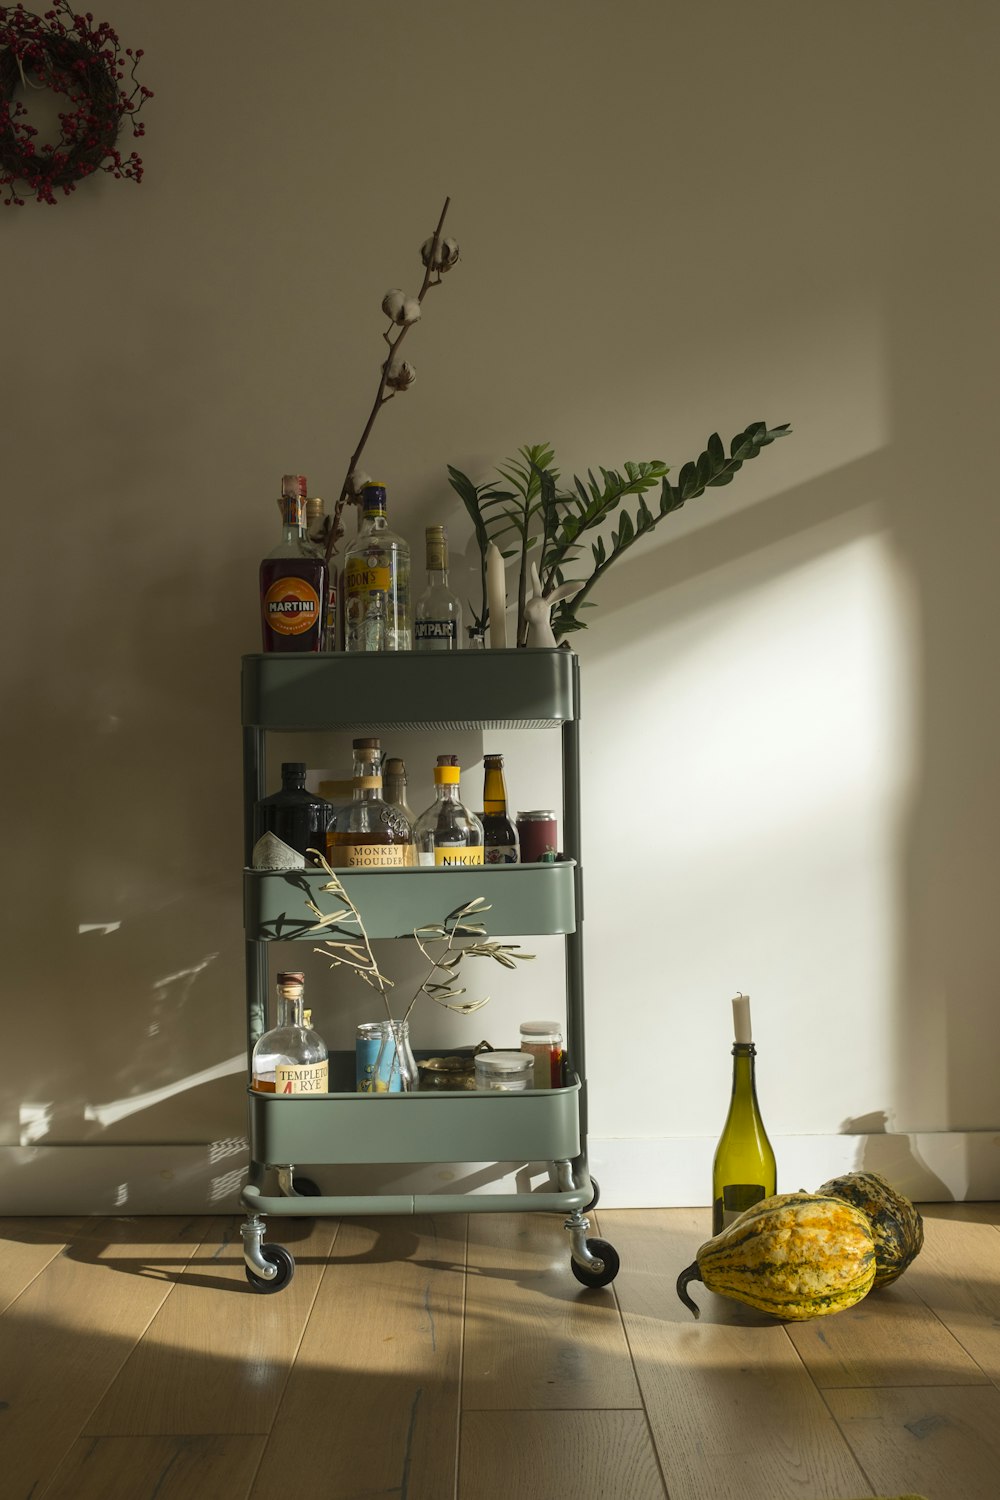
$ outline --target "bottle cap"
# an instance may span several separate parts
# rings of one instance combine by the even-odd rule
[[[520,1023],[520,1032],[523,1037],[561,1039],[561,1028],[559,1023],[554,1021],[528,1021]]]
[[[428,570],[446,571],[448,564],[446,531],[444,525],[426,526],[425,535],[426,565]]]
[[[457,766],[459,763],[458,756],[453,754],[438,755],[435,763],[439,766]]]
[[[387,759],[385,766],[385,774],[388,775],[405,778],[405,764],[402,758],[395,757],[391,757]]]
[[[526,1074],[534,1065],[528,1055],[520,1051],[511,1051],[497,1050],[476,1055],[475,1064],[477,1070],[487,1074]]]
[[[504,759],[503,754],[484,754],[484,766],[502,767]]]
[[[306,763],[302,762],[283,762],[281,766],[282,779],[301,777],[305,777],[307,769]]]
[[[379,750],[381,747],[379,737],[369,737],[367,738],[357,738],[352,741],[352,747],[354,750],[365,749],[372,749]]]
[[[305,500],[307,488],[307,479],[305,475],[287,474],[282,476],[282,495]]]
[[[436,785],[458,785],[460,781],[460,768],[456,765],[438,764],[434,769],[434,780]]]
[[[304,987],[305,975],[304,971],[282,971],[277,974],[277,982],[280,987]]]
[[[368,482],[362,488],[361,496],[363,508],[366,513],[384,511],[386,507],[386,486],[373,482]]]

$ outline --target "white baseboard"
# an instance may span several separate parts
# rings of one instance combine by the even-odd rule
[[[169,1145],[71,1145],[0,1147],[0,1215],[205,1214],[237,1212],[247,1166],[247,1142],[232,1138],[205,1144]],[[776,1137],[779,1191],[814,1190],[825,1180],[848,1170],[877,1170],[914,1201],[1000,1201],[1000,1131]],[[707,1206],[715,1141],[706,1138],[592,1139],[589,1144],[590,1166],[601,1187],[601,1205],[607,1208]],[[504,1164],[456,1164],[445,1167],[314,1168],[311,1173],[329,1193],[526,1191],[543,1186],[543,1172]]]

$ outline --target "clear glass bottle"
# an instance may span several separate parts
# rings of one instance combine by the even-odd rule
[[[409,1024],[407,1020],[392,1019],[382,1023],[379,1049],[372,1077],[371,1092],[375,1094],[387,1093],[414,1092],[419,1089],[419,1074],[409,1038]]]
[[[253,834],[255,844],[266,833],[273,834],[289,847],[301,854],[309,865],[318,863],[312,850],[325,851],[327,831],[334,811],[328,801],[305,789],[306,765],[300,762],[286,762],[281,765],[282,789],[255,803]]]
[[[385,763],[383,771],[383,796],[387,804],[398,809],[406,819],[412,831],[416,821],[416,816],[407,799],[407,780],[405,764],[401,757],[389,757]],[[417,863],[415,846],[411,841],[407,849],[406,863],[411,866]]]
[[[363,628],[373,589],[385,594],[386,623],[384,646],[377,649],[406,650],[411,649],[410,550],[406,540],[389,529],[387,519],[385,486],[369,483],[362,488],[362,517],[359,532],[345,551],[343,594],[345,650],[354,652],[370,650]]]
[[[479,818],[467,808],[460,798],[460,769],[456,755],[442,755],[438,756],[434,772],[436,792],[435,801],[418,818],[413,831],[419,865],[445,867],[484,864],[484,830]]]
[[[454,651],[461,648],[462,616],[461,602],[448,585],[448,554],[446,530],[443,525],[428,526],[425,531],[427,586],[415,605],[414,624],[414,647],[420,651]]]
[[[337,650],[337,628],[338,569],[332,563],[328,563],[326,603],[320,649],[325,652]],[[326,538],[326,522],[323,498],[315,496],[306,498],[306,525],[308,538],[319,554],[325,558]]]
[[[414,840],[410,823],[398,807],[388,805],[382,797],[381,748],[378,738],[354,739],[354,769],[351,803],[337,814],[327,834],[327,858],[333,868],[349,868],[403,867],[407,862],[407,850]]]
[[[303,1008],[304,974],[300,971],[284,971],[277,974],[277,1025],[259,1038],[253,1050],[251,1064],[252,1088],[256,1091],[290,1095],[328,1093],[328,1051],[322,1039],[305,1021]]]
[[[739,994],[732,1000],[735,1032],[732,1092],[728,1115],[716,1151],[713,1164],[713,1236],[719,1233],[744,1211],[763,1199],[776,1194],[776,1161],[761,1116],[756,1093],[755,1066],[756,1050],[751,1038],[749,997]]]
[[[371,653],[378,653],[387,650],[388,627],[386,594],[384,590],[374,588],[367,591],[364,616],[360,628],[362,641],[361,650]]]
[[[484,784],[482,821],[485,838],[485,863],[518,863],[518,839],[514,825],[508,814],[503,755],[487,753],[484,757]]]
[[[306,529],[305,510],[306,477],[301,475],[284,475],[282,481],[281,507],[282,519],[282,537],[280,543],[261,561],[259,571],[263,651],[268,652],[317,652],[321,650],[328,595],[328,571],[324,557],[309,539]]]

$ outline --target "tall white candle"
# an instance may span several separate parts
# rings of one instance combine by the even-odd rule
[[[491,541],[486,552],[487,599],[489,612],[490,648],[505,648],[507,644],[506,625],[506,594],[504,564],[500,549]]]
[[[734,1038],[737,1043],[749,1044],[752,1040],[750,1012],[750,997],[741,993],[732,999],[734,1026]]]

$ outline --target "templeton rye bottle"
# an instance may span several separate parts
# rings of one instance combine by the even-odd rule
[[[309,539],[306,530],[305,505],[306,477],[286,474],[281,482],[282,537],[280,543],[262,561],[259,569],[263,651],[316,652],[322,649],[328,602],[328,573],[324,558]]]
[[[413,832],[418,864],[422,866],[453,867],[484,864],[484,834],[482,822],[460,800],[460,769],[456,755],[440,755],[434,770],[436,793],[435,801],[417,820]]]
[[[300,971],[285,971],[277,974],[277,1025],[261,1036],[253,1050],[251,1066],[252,1088],[256,1091],[283,1094],[324,1093],[328,1092],[328,1051],[321,1038],[306,1021],[303,1008],[304,974]]]

